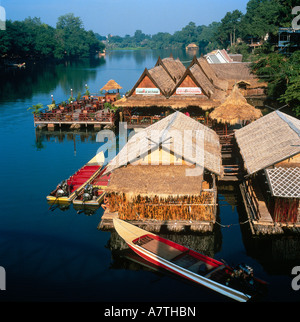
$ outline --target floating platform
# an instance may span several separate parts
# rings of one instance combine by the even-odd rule
[[[266,202],[258,186],[253,187],[244,182],[240,184],[240,189],[249,222],[250,228],[253,235],[278,235],[287,233],[292,234],[300,234],[300,222],[294,223],[282,223],[274,222],[272,217],[266,205]]]
[[[134,220],[135,221],[130,221],[130,223],[141,228],[146,229],[151,232],[159,232],[163,229],[170,232],[178,232],[188,230],[195,232],[201,232],[208,233],[213,231],[214,225],[214,221],[200,221],[178,220],[170,220],[166,221],[156,220],[142,220],[138,221]],[[106,209],[97,228],[104,231],[109,230],[114,230],[113,218],[119,218],[118,212],[114,212],[112,213],[107,210]]]

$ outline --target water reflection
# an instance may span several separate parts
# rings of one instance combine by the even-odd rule
[[[58,130],[43,130],[36,128],[35,131],[35,141],[34,145],[37,150],[41,150],[46,148],[45,142],[63,143],[65,141],[73,141],[74,156],[75,154],[76,156],[77,142],[80,141],[80,143],[95,143],[98,131],[94,131],[86,129],[84,130],[77,129],[79,130],[62,129]]]
[[[69,97],[71,87],[74,91],[74,94],[81,90],[86,82],[95,80],[97,73],[97,68],[105,63],[105,59],[103,57],[96,59],[82,59],[74,61],[69,61],[59,64],[48,62],[28,63],[24,69],[5,69],[1,70],[0,86],[2,90],[0,93],[0,101],[12,101],[18,98],[26,99],[31,98],[36,94],[41,93],[51,93],[59,86],[61,86],[65,94]]]

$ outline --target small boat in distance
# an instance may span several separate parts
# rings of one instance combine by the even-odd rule
[[[180,276],[202,285],[228,297],[241,302],[249,301],[252,297],[258,293],[260,288],[264,288],[267,283],[258,279],[253,276],[253,270],[248,266],[240,264],[237,268],[233,268],[224,263],[207,256],[154,234],[146,231],[120,219],[114,218],[113,220],[116,231],[125,241],[131,249],[143,258],[154,264]]]
[[[70,203],[84,188],[87,184],[91,181],[101,172],[102,166],[104,162],[104,155],[102,151],[95,156],[86,164],[71,176],[57,185],[56,189],[51,192],[47,197],[47,201],[52,205],[57,204],[63,204]]]

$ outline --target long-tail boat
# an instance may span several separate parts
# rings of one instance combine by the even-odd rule
[[[73,201],[73,205],[82,206],[86,207],[87,206],[99,206],[101,202],[102,202],[104,198],[106,193],[105,189],[109,183],[110,175],[103,175],[104,171],[105,173],[106,168],[103,168],[99,174],[95,176],[92,180],[87,183],[82,190],[76,197]]]
[[[83,191],[84,187],[90,182],[101,172],[104,161],[104,155],[102,151],[96,155],[86,164],[67,179],[58,184],[56,188],[47,196],[48,203],[52,205],[57,204],[64,204],[72,202],[73,199]]]
[[[242,302],[249,301],[253,296],[258,294],[264,287],[267,283],[254,277],[252,268],[246,265],[238,265],[235,269],[224,263],[183,246],[137,227],[120,219],[114,218],[113,220],[116,231],[125,241],[130,248],[140,256],[148,261],[173,273],[209,288],[232,299]]]

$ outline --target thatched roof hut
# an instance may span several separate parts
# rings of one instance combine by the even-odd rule
[[[235,124],[240,124],[246,121],[251,122],[263,116],[260,110],[256,108],[249,104],[245,98],[241,93],[236,85],[235,85],[232,91],[225,101],[219,107],[215,108],[213,112],[210,113],[210,118],[215,120],[221,123],[234,125]]]
[[[221,175],[223,171],[221,153],[221,149],[218,136],[216,132],[180,112],[175,112],[150,126],[140,131],[131,138],[119,153],[109,164],[105,173],[111,172],[120,167],[135,163],[149,165],[150,161],[150,166],[154,163],[160,164],[166,162],[166,164],[191,165],[198,165],[217,175]],[[154,156],[156,150],[157,155]]]
[[[139,132],[132,137],[119,153],[108,165],[106,173],[111,173],[110,182],[106,190],[108,197],[109,212],[118,212],[118,216],[124,220],[137,220],[141,222],[152,220],[164,222],[169,221],[184,220],[206,222],[208,229],[211,229],[216,217],[216,203],[217,193],[215,181],[215,175],[221,175],[222,171],[221,151],[218,137],[215,132],[180,112],[176,112]]]
[[[104,87],[101,88],[101,90],[110,91],[108,90],[113,90],[117,89],[118,90],[123,88],[117,83],[113,80],[109,80],[104,86]]]
[[[265,169],[275,164],[299,154],[300,152],[300,120],[279,111],[275,111],[260,118],[254,122],[236,131],[235,134],[236,140],[243,158],[246,169],[249,174],[253,174],[263,169]]]
[[[159,65],[151,69],[145,69],[140,77],[129,93],[127,97],[135,96],[139,94],[142,96],[160,96],[158,95],[168,96],[169,92],[173,89],[175,85],[175,81],[165,69],[165,68]]]

